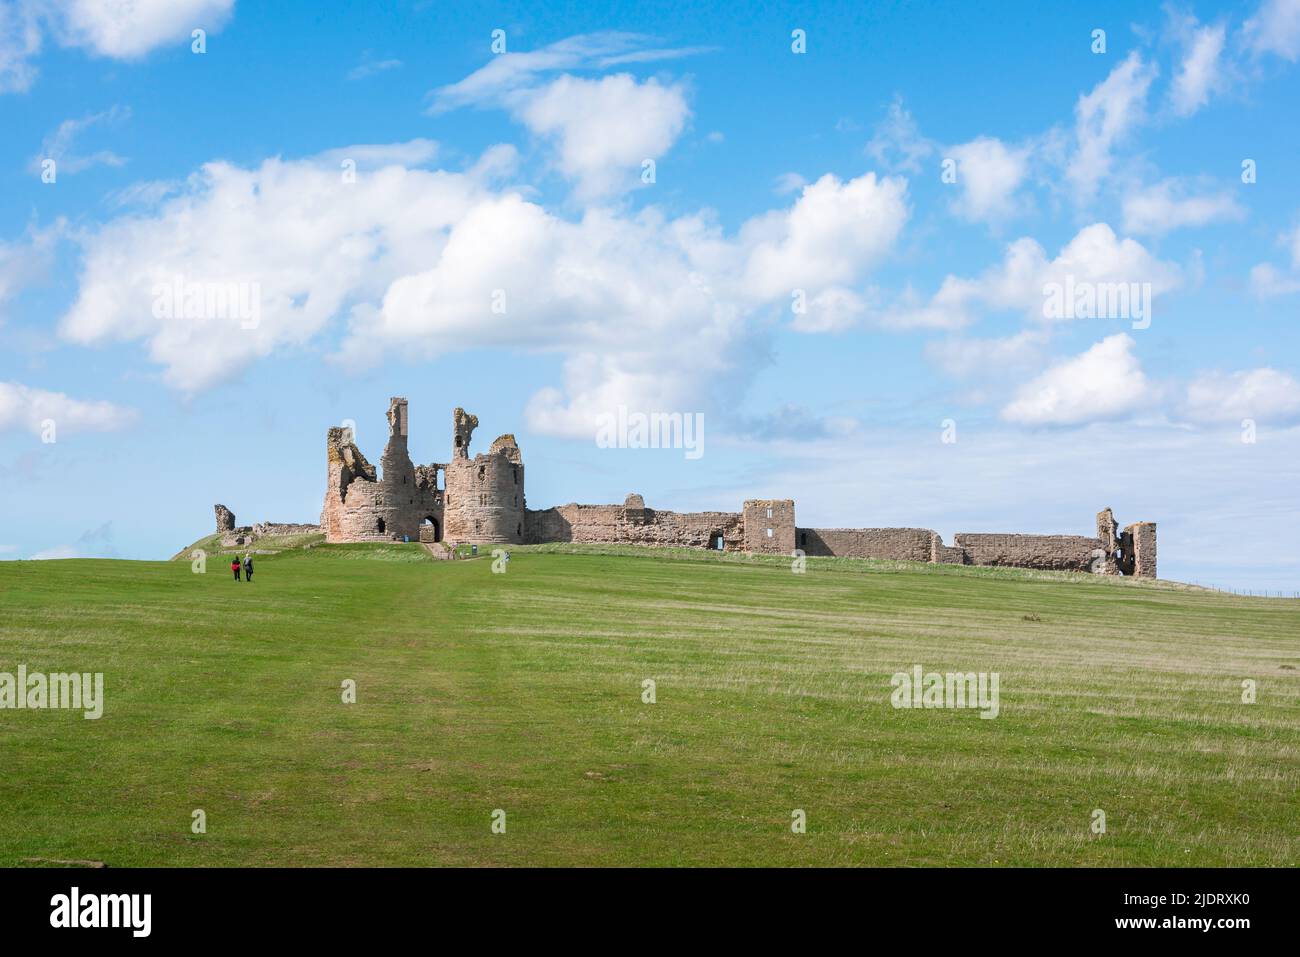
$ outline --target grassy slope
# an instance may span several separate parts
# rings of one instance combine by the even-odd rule
[[[1300,604],[1122,581],[1076,580],[1025,572],[809,560],[807,575],[791,575],[787,562],[615,549],[517,548],[506,575],[492,575],[489,561],[434,562],[417,546],[327,546],[260,557],[256,583],[235,585],[221,562],[193,575],[187,562],[0,562],[0,671],[105,671],[107,712],[97,723],[72,712],[0,711],[0,866],[40,858],[104,860],[110,864],[1084,864],[1299,864]],[[892,710],[888,676],[918,662],[928,670],[1000,671],[1003,715],[990,722],[973,711]],[[1258,680],[1258,704],[1240,703],[1242,678]],[[791,809],[807,810],[808,834],[790,833]],[[489,833],[492,809],[507,809],[507,834]],[[1108,833],[1089,835],[1092,809],[1106,810]],[[358,681],[358,704],[340,703],[342,679]],[[192,809],[207,811],[208,834],[190,834]],[[657,680],[657,704],[641,703],[641,681]]]

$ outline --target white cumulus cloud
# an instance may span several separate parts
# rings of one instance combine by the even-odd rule
[[[188,43],[192,29],[201,28],[212,34],[226,24],[236,0],[8,0],[0,5],[0,92],[24,91],[32,85],[37,72],[32,63],[47,38],[62,47],[80,49],[97,56],[123,60],[137,59],[168,43]]]
[[[350,147],[299,161],[271,159],[252,169],[209,163],[145,214],[125,215],[77,236],[85,254],[77,298],[60,323],[61,336],[74,343],[141,340],[168,384],[187,393],[210,388],[272,353],[311,346],[333,325],[345,327],[335,360],[357,369],[393,355],[416,359],[475,348],[505,348],[558,355],[563,377],[533,397],[528,414],[535,429],[586,435],[596,415],[618,405],[661,411],[731,410],[756,370],[770,360],[762,342],[774,307],[790,308],[794,289],[804,289],[811,305],[806,331],[833,331],[854,320],[864,279],[893,243],[908,215],[905,182],[866,174],[850,181],[823,176],[788,206],[757,217],[729,235],[705,212],[669,219],[654,206],[639,211],[593,208],[570,220],[495,182],[513,158],[494,147],[466,173],[407,168],[397,162],[360,169],[354,183],[342,182],[338,157],[423,158],[429,146]],[[156,309],[177,284],[249,289],[260,308],[255,325],[231,313]]]
[[[749,249],[744,285],[749,296],[761,299],[790,296],[795,289],[803,289],[810,297],[830,286],[849,282],[864,266],[875,263],[893,245],[909,215],[906,180],[898,177],[879,178],[873,172],[845,182],[828,173],[806,187],[792,207],[757,217],[744,224],[740,237],[741,244]]]
[[[1079,355],[1055,364],[1023,386],[1001,412],[1003,420],[1028,425],[1075,425],[1098,420],[1121,417],[1137,410],[1153,399],[1153,390],[1132,350],[1135,343],[1129,335],[1121,333],[1107,337]]]
[[[191,178],[181,194],[162,201],[152,217],[124,216],[82,236],[84,259],[78,296],[58,327],[64,339],[81,345],[143,338],[169,384],[186,392],[200,391],[239,373],[246,364],[281,347],[305,343],[350,302],[379,297],[392,279],[419,268],[440,251],[444,231],[469,210],[481,188],[468,175],[408,169],[396,163],[363,173],[347,184],[336,160],[339,154],[381,159],[385,151],[369,146],[330,152],[325,160],[282,161],[274,158],[249,171],[226,163],[209,163]],[[203,292],[202,308],[188,311],[167,298],[176,284]],[[241,297],[237,311],[233,298],[224,309],[214,293],[233,288]],[[207,291],[213,291],[213,308],[208,308]]]
[[[952,147],[948,151],[957,164],[957,186],[961,193],[952,205],[955,213],[969,221],[995,221],[1004,219],[1017,211],[1015,193],[1025,179],[1028,169],[1030,150],[1026,147],[1009,147],[997,138],[982,136],[969,142]]]
[[[884,320],[886,324],[904,328],[960,329],[975,320],[977,309],[1022,311],[1028,319],[1045,320],[1046,289],[1070,286],[1081,289],[1086,283],[1096,289],[1111,284],[1150,283],[1152,298],[1181,285],[1181,271],[1175,264],[1159,260],[1140,243],[1130,238],[1120,239],[1107,223],[1096,223],[1084,228],[1051,260],[1038,242],[1025,236],[1007,245],[1003,261],[974,279],[949,275],[929,300],[919,303],[905,296]]]
[[[56,12],[52,19],[57,39],[61,44],[84,48],[98,55],[121,59],[138,58],[167,43],[189,39],[192,29],[200,28],[212,33],[224,25],[233,9],[235,0],[63,0],[50,5]]]
[[[135,411],[106,401],[85,401],[72,398],[63,393],[30,387],[20,383],[0,381],[0,431],[27,431],[39,436],[45,431],[47,422],[54,422],[55,438],[64,433],[113,431],[129,425],[135,418]]]
[[[573,183],[576,198],[587,203],[624,192],[640,184],[644,160],[658,161],[675,144],[691,115],[684,85],[651,78],[642,82],[627,72],[591,79],[574,75],[583,71],[603,71],[619,66],[673,59],[704,52],[709,48],[669,48],[655,45],[654,37],[634,33],[606,31],[569,37],[537,50],[520,52],[512,49],[492,57],[488,64],[458,82],[431,91],[429,113],[435,116],[461,107],[502,108],[550,147],[554,167]]]
[[[690,115],[684,90],[680,85],[666,85],[652,79],[640,83],[629,74],[617,74],[595,80],[563,75],[541,88],[512,96],[513,113],[530,131],[554,145],[554,163],[563,176],[574,182],[579,199],[596,199],[626,190],[639,182],[644,160],[656,161],[668,151],[682,131]]]

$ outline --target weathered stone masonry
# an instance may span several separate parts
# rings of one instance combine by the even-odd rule
[[[285,536],[317,533],[321,530],[318,525],[270,523],[259,523],[252,526],[236,526],[236,515],[224,505],[218,504],[214,506],[216,520],[216,531],[223,547],[237,547],[251,544],[258,538],[269,536]]]
[[[365,459],[347,428],[329,428],[327,435],[327,482],[320,524],[328,542],[403,540],[533,544],[551,542],[620,543],[692,547],[786,555],[833,556],[954,564],[1019,567],[1156,578],[1156,524],[1142,521],[1120,530],[1109,507],[1096,514],[1096,536],[958,533],[949,547],[933,530],[918,528],[801,528],[796,525],[794,500],[746,500],[740,512],[677,513],[648,507],[640,495],[630,493],[622,505],[565,505],[535,511],[526,507],[523,458],[513,435],[501,435],[485,452],[469,458],[469,446],[479,420],[459,407],[454,410],[451,461],[414,466],[408,453],[407,399],[394,397],[388,410],[389,436],[378,470]],[[216,507],[217,531],[228,537],[251,532],[250,541],[269,528],[302,530],[304,526],[258,526],[236,529],[234,514],[220,504]]]

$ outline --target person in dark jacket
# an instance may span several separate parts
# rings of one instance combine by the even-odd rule
[[[231,566],[234,578],[237,583],[240,579],[240,571],[241,565],[239,557],[235,556],[232,561]]]
[[[244,559],[243,566],[245,574],[245,580],[251,582],[254,569],[254,564],[252,555],[249,552]]]

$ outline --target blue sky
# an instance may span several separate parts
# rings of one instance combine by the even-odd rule
[[[217,500],[245,521],[316,521],[324,486],[324,429],[350,419],[368,456],[379,458],[388,396],[408,396],[415,459],[446,461],[454,405],[479,414],[478,447],[514,431],[526,456],[529,506],[621,500],[631,490],[660,508],[736,510],[745,497],[794,497],[800,525],[920,525],[938,530],[1091,533],[1096,510],[1159,523],[1161,576],[1257,590],[1300,590],[1300,345],[1295,320],[1300,298],[1300,0],[1156,5],[1000,3],[993,12],[934,3],[751,5],[359,4],[192,0],[129,4],[0,0],[0,559],[77,555],[163,558],[208,530]],[[705,414],[706,453],[596,447],[595,418],[617,407]],[[1063,319],[1045,314],[1046,289],[1066,284],[1150,291],[1150,313]],[[173,282],[244,289],[256,316],[170,314],[158,297]]]

